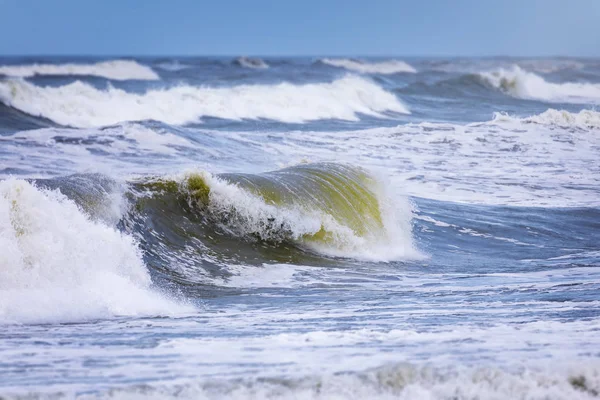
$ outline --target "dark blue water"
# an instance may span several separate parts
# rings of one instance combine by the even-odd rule
[[[437,58],[369,59],[299,58],[4,58],[0,61],[0,397],[231,398],[576,399],[597,397],[600,390],[600,127],[600,59]]]

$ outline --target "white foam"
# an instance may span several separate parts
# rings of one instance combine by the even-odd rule
[[[162,130],[154,130],[138,124],[127,123],[122,125],[100,129],[46,128],[16,132],[15,134],[0,137],[0,142],[10,142],[14,140],[47,147],[54,147],[62,151],[74,150],[75,154],[81,153],[81,148],[72,149],[79,146],[81,142],[86,142],[85,146],[87,150],[93,149],[118,155],[125,153],[132,153],[138,155],[153,154],[174,155],[178,153],[177,148],[185,147],[189,148],[193,146],[191,142],[184,138]]]
[[[209,116],[232,120],[253,119],[268,119],[291,123],[298,123],[322,119],[359,120],[358,114],[382,117],[383,112],[410,113],[394,94],[387,92],[369,80],[354,76],[347,76],[330,83],[318,83],[299,85],[284,83],[273,85],[244,85],[225,88],[182,86],[161,90],[151,90],[143,94],[129,93],[123,90],[111,87],[107,90],[99,90],[90,85],[78,81],[61,87],[40,87],[22,80],[0,81],[0,101],[31,115],[44,117],[63,125],[81,127],[108,126],[124,121],[156,120],[172,124],[183,124],[197,122],[203,117]]]
[[[517,371],[491,367],[473,367],[459,366],[452,368],[404,363],[392,363],[384,366],[363,371],[290,378],[274,377],[231,380],[215,379],[200,381],[182,379],[176,383],[133,386],[104,391],[90,395],[83,394],[76,397],[83,399],[182,399],[208,400],[213,399],[296,399],[309,400],[316,399],[349,400],[357,399],[410,400],[418,399],[429,400],[519,399],[526,400],[587,400],[595,398],[600,386],[598,364],[573,366],[562,368],[522,368]]]
[[[39,75],[61,75],[84,76],[96,76],[114,80],[159,80],[160,78],[151,68],[130,60],[113,60],[89,64],[40,64],[18,65],[10,65],[0,66],[0,75],[4,75],[24,78]]]
[[[376,62],[365,62],[342,58],[324,58],[320,62],[336,67],[342,68],[353,71],[366,74],[385,74],[408,73],[415,73],[417,72],[415,68],[403,61],[395,60]]]
[[[10,179],[0,182],[0,287],[0,323],[55,322],[76,321],[125,315],[170,315],[185,308],[150,290],[151,281],[136,243],[131,237],[101,223],[92,221],[72,202],[58,192],[42,190],[23,180]]]
[[[491,72],[484,72],[479,74],[483,79],[496,88],[514,97],[539,100],[553,102],[578,103],[589,103],[600,104],[600,84],[566,82],[568,83],[554,83],[548,82],[542,77],[531,72],[528,72],[515,65],[509,69],[501,69]]]
[[[495,113],[492,122],[501,123],[529,123],[554,126],[565,128],[596,129],[600,129],[600,112],[592,110],[582,110],[576,113],[569,112],[565,110],[548,109],[548,110],[540,114],[524,118],[514,117],[504,113]]]

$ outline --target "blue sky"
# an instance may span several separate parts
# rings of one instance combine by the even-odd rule
[[[75,55],[375,55],[496,55],[541,56],[547,55],[600,56],[600,0],[424,0],[420,1],[380,0],[297,0],[293,1],[241,0],[170,0],[0,0],[0,55],[64,54]]]

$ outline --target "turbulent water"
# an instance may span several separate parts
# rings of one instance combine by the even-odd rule
[[[216,398],[588,399],[600,394],[600,59],[436,59],[240,58],[0,58],[0,398]]]

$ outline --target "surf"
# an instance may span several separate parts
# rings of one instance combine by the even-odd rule
[[[364,169],[344,164],[320,163],[316,164],[302,164],[279,170],[257,174],[211,174],[205,171],[189,172],[176,179],[154,178],[135,182],[135,186],[139,192],[150,198],[167,195],[179,198],[179,207],[184,207],[192,214],[197,215],[202,223],[211,226],[211,230],[248,242],[263,242],[283,246],[290,245],[329,256],[384,261],[409,258],[420,256],[413,244],[411,232],[411,206],[406,199],[388,197],[379,181]],[[149,204],[141,195],[139,213],[146,213],[145,206]]]
[[[48,119],[62,125],[83,128],[107,126],[126,121],[154,120],[176,125],[200,123],[203,117],[211,117],[237,121],[266,119],[287,123],[300,123],[319,120],[334,119],[348,121],[360,121],[360,115],[385,118],[387,113],[411,114],[409,110],[394,94],[387,91],[370,80],[361,77],[349,75],[331,82],[321,83],[293,84],[289,83],[242,85],[227,87],[190,86],[184,85],[162,89],[152,89],[140,94],[132,93],[110,86],[104,90],[98,89],[89,84],[79,81],[56,87],[41,87],[20,79],[0,81],[0,102],[31,115]]]

